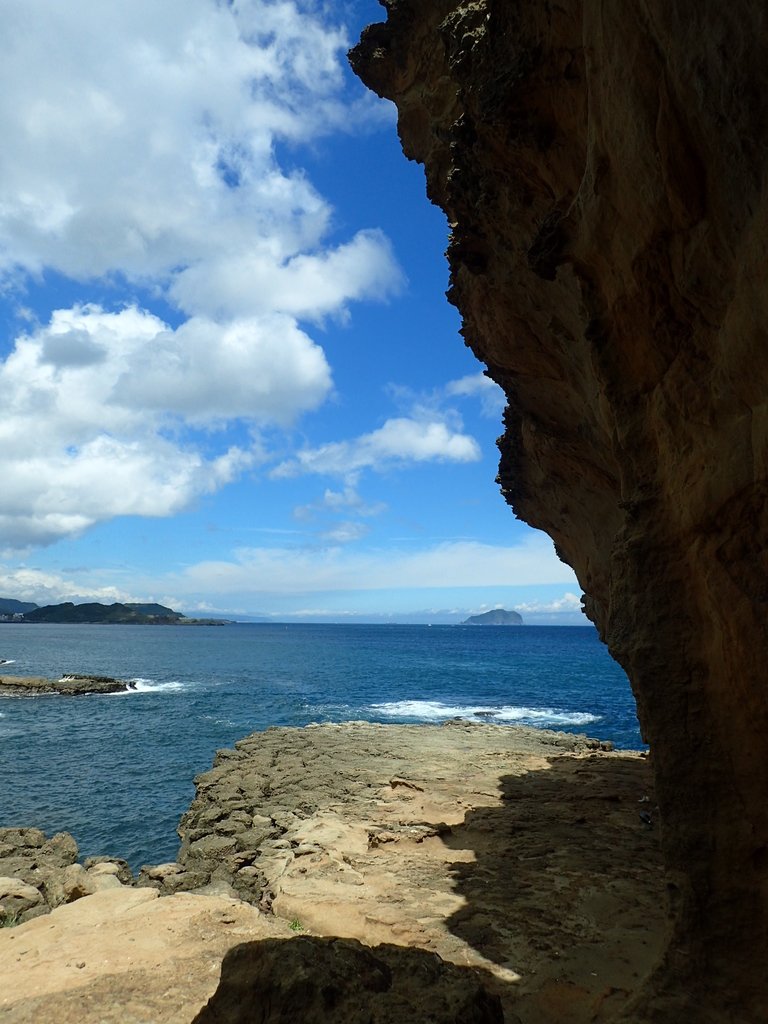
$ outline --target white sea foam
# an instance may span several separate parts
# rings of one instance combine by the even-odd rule
[[[113,696],[127,696],[132,694],[162,692],[176,692],[185,689],[185,685],[178,681],[158,682],[154,680],[140,677],[129,681],[131,688],[126,691],[118,692]]]
[[[429,721],[442,721],[453,718],[494,723],[511,723],[532,724],[544,726],[555,725],[585,725],[599,721],[601,716],[589,713],[550,708],[532,708],[521,706],[450,705],[435,701],[410,700],[410,701],[386,702],[372,705],[372,709],[380,714],[395,718],[414,718]]]

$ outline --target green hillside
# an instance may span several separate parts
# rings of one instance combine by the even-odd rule
[[[183,620],[184,616],[164,606],[156,604],[128,604],[116,603],[109,605],[94,603],[75,604],[70,601],[60,604],[36,608],[24,614],[24,621],[29,622],[105,624],[169,624]]]

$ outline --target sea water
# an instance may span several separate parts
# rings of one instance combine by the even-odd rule
[[[135,867],[174,859],[178,846],[175,827],[194,794],[193,776],[209,768],[216,750],[267,726],[365,720],[386,723],[437,723],[456,717],[479,722],[528,725],[588,734],[626,748],[642,748],[632,695],[625,674],[610,657],[592,627],[484,627],[393,625],[236,624],[223,626],[157,626],[0,624],[0,673],[52,677],[76,673],[106,675],[137,682],[135,690],[118,695],[0,697],[0,826],[34,826],[49,832],[72,831],[83,855],[106,854],[125,857]]]

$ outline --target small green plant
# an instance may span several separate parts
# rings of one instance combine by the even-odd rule
[[[0,918],[0,928],[6,928],[15,927],[19,922],[19,915],[15,912],[5,912]]]
[[[295,918],[290,922],[289,927],[293,932],[300,932],[304,930],[303,926],[298,918]]]

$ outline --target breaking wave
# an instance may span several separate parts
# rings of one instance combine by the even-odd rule
[[[504,705],[495,707],[475,704],[463,705],[447,704],[435,701],[409,700],[375,704],[371,705],[373,711],[386,717],[417,719],[423,721],[443,721],[454,718],[499,724],[512,723],[541,726],[576,726],[600,722],[601,716],[586,712],[571,711],[555,708]]]

